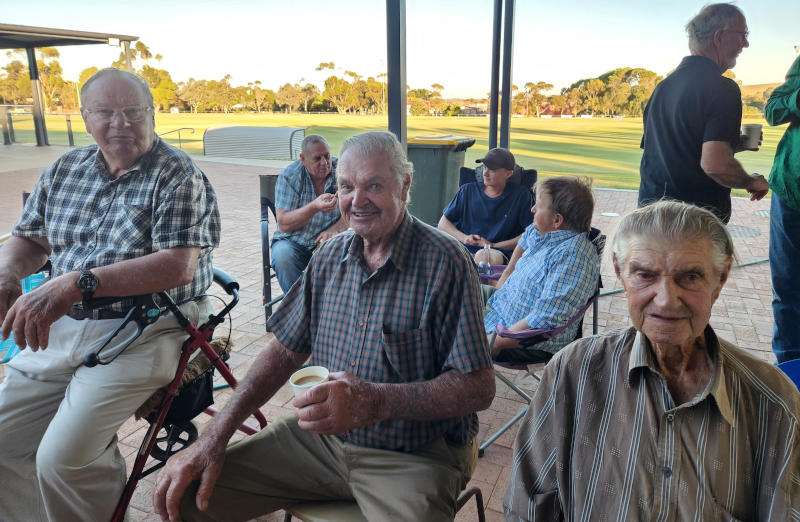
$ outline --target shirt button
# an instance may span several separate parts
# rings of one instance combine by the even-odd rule
[[[666,478],[670,478],[672,475],[672,469],[668,467],[664,467],[663,470],[664,475]]]
[[[666,418],[669,423],[672,423],[674,420],[674,414],[670,414],[672,413],[669,414],[668,413]]]
[[[351,362],[351,366],[356,366],[356,361],[354,360],[352,361]]]

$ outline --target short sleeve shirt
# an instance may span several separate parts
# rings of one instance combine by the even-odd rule
[[[459,230],[465,234],[478,234],[493,243],[512,239],[520,235],[532,221],[532,195],[529,189],[515,183],[508,183],[502,195],[493,198],[486,195],[481,182],[464,183],[444,211],[444,215]],[[475,253],[480,247],[467,244],[468,251]],[[509,258],[514,249],[507,249],[502,252]]]
[[[286,348],[301,353],[311,353],[311,364],[324,366],[333,371],[347,371],[366,381],[380,383],[410,383],[430,380],[450,370],[466,373],[492,367],[482,323],[482,301],[477,273],[471,258],[456,240],[406,214],[395,234],[391,252],[386,262],[371,274],[362,256],[363,240],[350,230],[327,241],[316,251],[299,283],[294,285],[267,323],[267,327]],[[365,447],[411,452],[442,436],[456,444],[466,444],[477,432],[477,417],[474,413],[463,417],[428,421],[388,420],[341,435],[350,442]]]
[[[662,198],[670,198],[708,208],[727,223],[731,213],[730,189],[717,183],[702,170],[700,163],[703,143],[711,141],[727,141],[735,151],[739,143],[742,109],[740,89],[734,81],[722,76],[719,66],[710,59],[700,56],[689,56],[684,58],[680,65],[657,86],[645,109],[644,118],[643,154],[640,165],[639,205],[643,205]]]
[[[280,174],[276,183],[275,202],[276,208],[286,211],[295,210],[310,203],[319,196],[316,192],[310,175],[300,160],[296,160],[285,168]],[[341,218],[338,206],[332,210],[325,212],[317,212],[304,227],[292,232],[283,232],[279,230],[273,234],[273,242],[282,239],[290,240],[309,249],[313,249],[316,244],[316,237]],[[336,194],[336,186],[335,173],[333,169],[325,181],[325,192]]]
[[[178,247],[200,247],[201,253],[193,282],[168,291],[178,303],[202,295],[213,280],[211,250],[219,244],[221,227],[215,192],[204,174],[187,155],[156,138],[152,147],[136,164],[116,178],[110,176],[101,152],[96,145],[72,150],[60,158],[43,173],[27,201],[20,218],[12,232],[14,236],[46,239],[52,249],[51,260],[54,277],[73,271],[104,266],[150,254],[160,250]]]

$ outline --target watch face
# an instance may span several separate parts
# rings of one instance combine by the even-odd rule
[[[90,292],[94,292],[97,287],[97,280],[93,273],[87,271],[81,274],[77,283],[78,287],[81,291]]]

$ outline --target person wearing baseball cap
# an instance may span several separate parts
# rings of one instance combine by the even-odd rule
[[[438,228],[459,240],[474,256],[476,263],[483,261],[493,264],[501,264],[510,257],[522,233],[532,221],[532,193],[528,188],[515,183],[508,183],[509,178],[513,175],[516,165],[515,158],[509,150],[502,148],[492,148],[484,157],[475,161],[484,165],[481,182],[467,183],[462,186],[446,208],[438,224]],[[483,248],[487,243],[490,248],[488,260]]]

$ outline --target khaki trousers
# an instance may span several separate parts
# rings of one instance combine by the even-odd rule
[[[217,482],[207,512],[200,512],[195,506],[196,484],[186,492],[182,502],[182,516],[183,520],[226,521],[248,520],[301,502],[333,500],[352,500],[356,502],[368,521],[453,521],[455,514],[455,503],[461,491],[469,480],[477,460],[477,445],[473,442],[463,447],[448,445],[442,437],[412,454],[360,447],[345,442],[334,436],[322,436],[300,430],[294,417],[278,419],[264,430],[228,447],[221,476]]]
[[[88,368],[82,365],[85,355],[97,351],[103,338],[123,320],[75,320],[65,316],[52,324],[48,349],[41,351],[24,350],[9,363],[5,379],[0,386],[0,521],[36,522],[41,521],[105,521],[111,517],[126,480],[125,462],[118,450],[116,434],[119,428],[154,391],[170,382],[175,373],[181,345],[186,335],[172,315],[167,315],[148,327],[139,339],[110,364]],[[182,312],[194,322],[212,312],[208,300],[181,305]],[[134,330],[132,325],[118,335],[114,343],[101,353],[101,360],[108,361]]]

